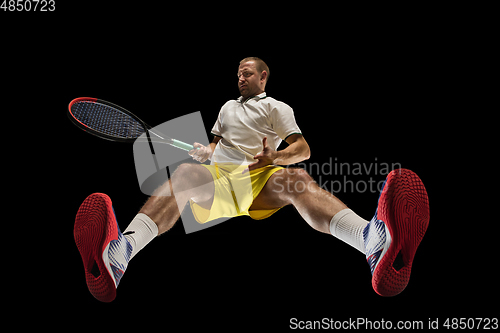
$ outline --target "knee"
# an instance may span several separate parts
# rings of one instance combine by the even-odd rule
[[[188,163],[180,164],[175,171],[172,176],[172,181],[178,182],[178,183],[195,185],[199,182],[200,174],[199,165],[192,164]]]
[[[207,170],[203,167],[197,164],[184,163],[178,166],[172,176],[172,182],[174,187],[178,189],[188,189],[203,185],[212,180],[203,172]]]
[[[196,165],[194,164],[188,163],[184,163],[180,165],[179,165],[172,176],[172,178],[179,178],[185,180],[189,179],[189,177],[194,176],[196,173]]]

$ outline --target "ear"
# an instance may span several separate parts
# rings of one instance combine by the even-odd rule
[[[261,81],[265,81],[267,78],[267,70],[266,72],[265,70],[261,72]]]

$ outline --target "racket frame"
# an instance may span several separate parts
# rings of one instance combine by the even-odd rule
[[[129,111],[119,106],[109,102],[95,98],[89,97],[81,97],[75,99],[71,101],[68,107],[68,116],[72,123],[81,129],[89,133],[98,137],[112,141],[130,143],[132,143],[137,139],[133,138],[122,138],[104,133],[93,129],[89,127],[85,124],[81,122],[75,117],[72,111],[72,106],[79,102],[92,102],[107,105],[120,111],[128,115],[140,123],[146,132],[148,126],[139,118]]]
[[[80,97],[71,101],[68,107],[68,116],[72,123],[81,129],[89,133],[98,137],[112,141],[130,143],[134,142],[141,138],[122,138],[104,133],[93,129],[76,119],[72,111],[72,107],[75,103],[82,102],[91,102],[106,105],[116,109],[126,114],[141,124],[147,137],[143,140],[149,143],[154,154],[154,149],[151,142],[166,143],[183,150],[188,151],[194,149],[193,145],[177,140],[173,139],[162,134],[151,130],[151,127],[134,114],[124,108],[110,102],[90,97]],[[151,137],[150,133],[155,135]]]

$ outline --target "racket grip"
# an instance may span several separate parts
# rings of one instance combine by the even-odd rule
[[[172,145],[178,148],[188,151],[192,150],[194,147],[194,146],[183,142],[178,140],[172,139]]]

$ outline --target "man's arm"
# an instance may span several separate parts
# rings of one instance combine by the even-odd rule
[[[284,149],[280,151],[276,151],[277,157],[276,156],[272,164],[279,165],[288,165],[301,162],[310,158],[310,150],[309,146],[304,138],[301,134],[292,134],[285,140],[289,145]]]
[[[249,165],[248,170],[252,170],[273,164],[276,165],[287,165],[297,163],[306,160],[310,158],[310,150],[309,146],[301,134],[291,134],[285,141],[290,145],[283,150],[277,151],[270,148],[267,142],[267,136],[263,140],[263,149],[261,152],[254,156],[254,159],[258,159],[258,161]]]
[[[214,136],[214,138],[212,141],[209,145],[210,146],[205,146],[199,143],[195,142],[193,145],[195,149],[189,151],[189,156],[190,154],[193,158],[193,159],[198,161],[202,163],[211,158],[215,148],[220,139],[222,139],[222,138],[218,136]]]

